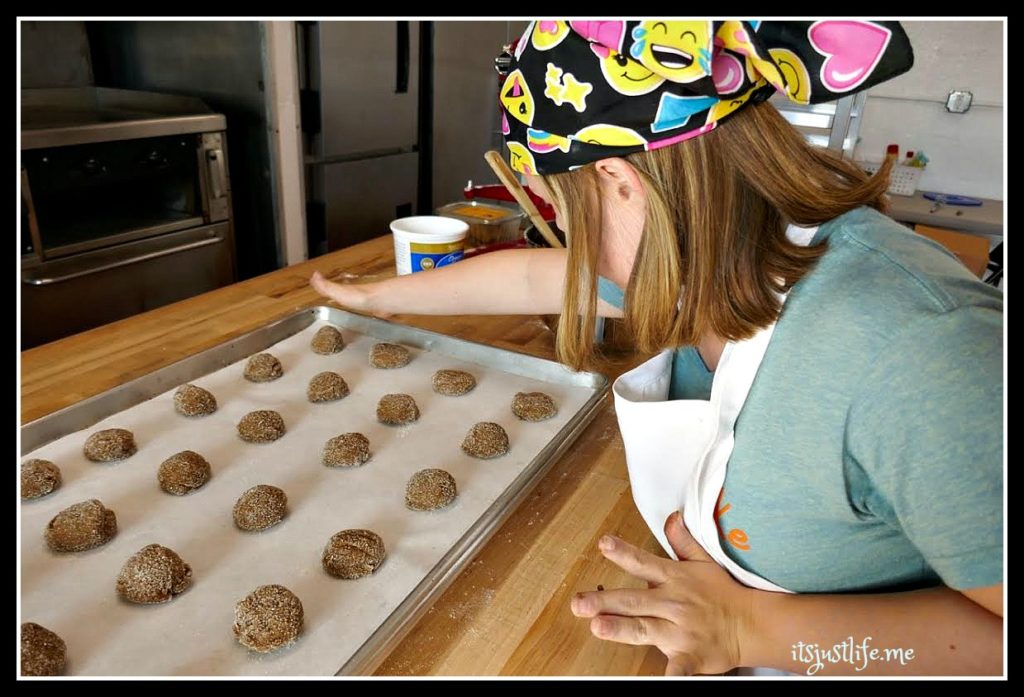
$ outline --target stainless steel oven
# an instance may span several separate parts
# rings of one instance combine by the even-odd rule
[[[21,137],[21,230],[22,348],[28,348],[222,286],[235,281],[234,249],[224,116],[210,111],[200,100],[187,97],[101,88],[23,90]]]

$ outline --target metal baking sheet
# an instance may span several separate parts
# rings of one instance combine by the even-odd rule
[[[316,307],[299,313],[23,426],[21,455],[53,460],[61,467],[65,485],[51,496],[21,504],[21,618],[53,629],[67,642],[70,675],[324,675],[371,673],[486,542],[591,419],[607,391],[607,379],[595,373],[573,373],[557,363],[326,307]],[[284,584],[301,598],[305,611],[304,633],[293,646],[265,655],[249,652],[232,637],[233,604],[260,584]],[[154,606],[132,605],[117,598],[113,584],[122,564],[133,552],[154,541],[176,550],[193,569],[193,587],[170,602]],[[47,550],[42,534],[47,522],[64,507],[95,497],[118,514],[119,533],[109,544],[81,554],[58,555]],[[370,528],[383,536],[389,557],[373,576],[354,581],[337,580],[321,570],[320,553],[330,535],[345,528]],[[243,490],[260,483],[279,485],[289,497],[289,517],[263,533],[242,533],[232,524],[231,507]],[[180,498],[162,493],[155,480],[160,461],[184,449],[196,450],[210,460],[214,475],[202,489]],[[457,480],[460,495],[452,506],[435,512],[413,512],[404,506],[404,484],[415,471],[429,467],[447,469]],[[116,426],[134,431],[139,453],[119,463],[97,464],[86,461],[81,448],[90,432]],[[359,469],[331,469],[320,465],[320,451],[326,439],[349,430],[365,433],[371,442],[372,459]],[[495,460],[477,460],[464,455],[458,446],[470,425],[495,420],[509,432],[511,452]],[[234,427],[242,415],[259,407],[278,410],[289,431],[275,443],[260,445],[241,442]],[[396,429],[375,422],[376,400],[390,391],[411,393],[422,411],[418,423]],[[172,391],[188,381],[209,389],[218,398],[218,412],[199,419],[183,418],[173,411]],[[551,393],[560,409],[554,420],[523,423],[510,414],[510,400],[517,390]],[[353,391],[347,398],[328,404],[309,404],[304,393],[310,377],[325,369],[341,373]],[[433,393],[429,377],[440,368],[464,369],[477,376],[478,388],[463,397],[446,397]],[[377,370],[367,364],[368,348],[381,339],[414,348],[414,361],[399,370]],[[286,375],[272,383],[254,384],[241,378],[246,358],[267,349],[281,359]],[[314,331],[328,323],[341,329],[348,346],[337,355],[319,356],[308,349]]]

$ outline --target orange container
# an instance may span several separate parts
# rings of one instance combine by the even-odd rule
[[[491,244],[518,240],[524,215],[520,209],[501,205],[471,200],[448,204],[437,209],[437,214],[461,220],[469,225],[465,243],[466,248],[476,247]]]

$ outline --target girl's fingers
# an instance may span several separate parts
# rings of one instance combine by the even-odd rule
[[[611,535],[604,535],[599,542],[599,548],[605,557],[630,574],[644,580],[658,584],[664,583],[668,577],[669,564],[674,563],[669,560],[653,555]]]
[[[320,294],[327,297],[344,306],[352,306],[353,304],[351,295],[343,285],[328,280],[318,271],[314,271],[310,281],[311,286]]]
[[[680,560],[709,562],[713,561],[710,556],[692,536],[687,528],[680,512],[676,511],[669,515],[665,522],[664,529],[668,542]]]
[[[655,645],[668,643],[671,638],[673,625],[666,620],[652,617],[625,617],[614,615],[599,615],[591,620],[591,631],[597,638],[632,645]]]
[[[318,271],[314,271],[310,280],[311,285],[318,293],[329,297],[333,297],[333,288],[334,284],[324,278],[322,274]]]
[[[649,616],[669,619],[669,606],[656,591],[636,589],[617,589],[613,590],[579,593],[571,600],[571,608],[576,617],[593,617],[603,614],[611,614],[623,616]]]

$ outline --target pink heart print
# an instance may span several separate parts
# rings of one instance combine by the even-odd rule
[[[712,75],[716,90],[721,95],[731,94],[740,88],[743,84],[745,72],[742,63],[734,56],[723,51],[720,47],[716,47],[712,63]]]
[[[558,21],[540,21],[538,27],[540,32],[554,35],[558,33]]]
[[[589,41],[595,42],[621,53],[621,47],[625,32],[625,21],[570,21],[570,26],[579,34]]]
[[[866,21],[827,20],[814,23],[808,30],[808,37],[813,48],[826,57],[820,72],[821,81],[831,92],[840,93],[850,91],[863,83],[872,72],[883,54],[891,38],[891,30]]]

